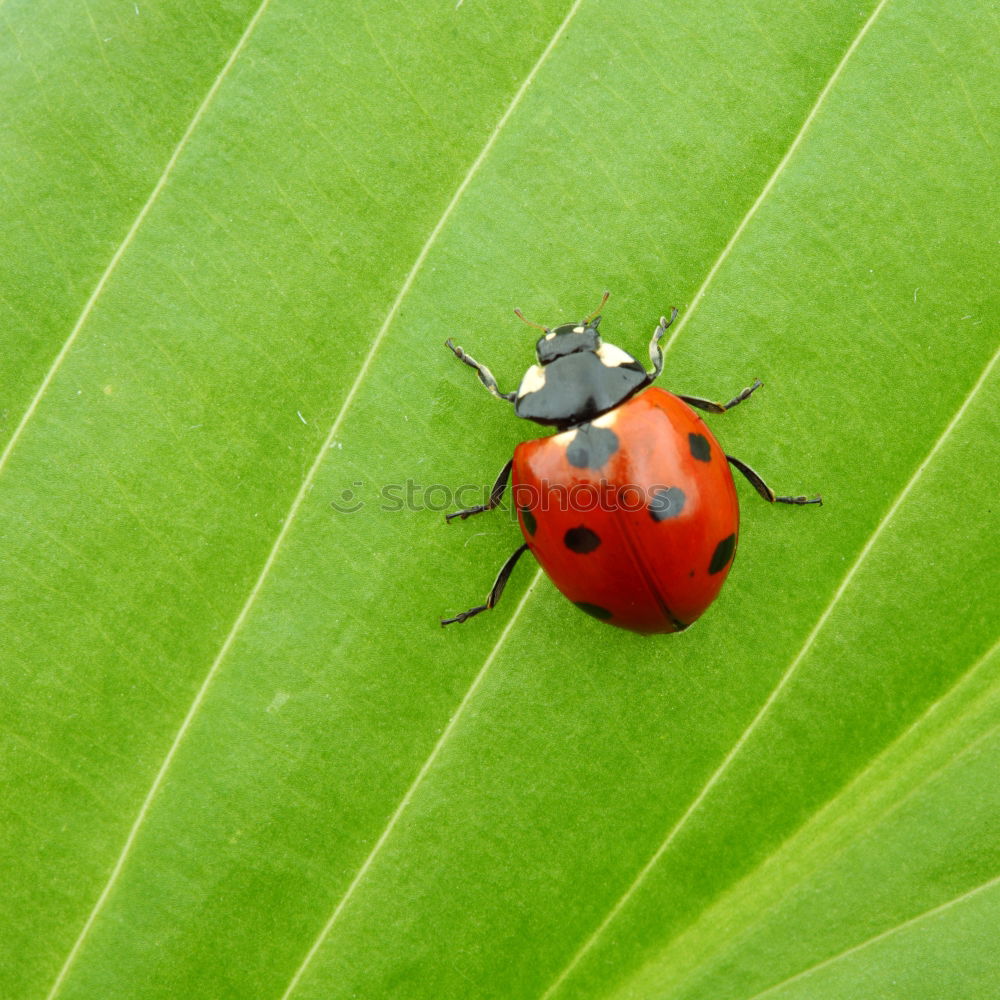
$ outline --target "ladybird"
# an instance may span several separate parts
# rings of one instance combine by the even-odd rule
[[[520,557],[529,549],[558,589],[581,610],[605,623],[645,634],[682,632],[701,616],[717,596],[733,564],[739,533],[739,508],[731,467],[741,472],[766,502],[798,505],[822,503],[821,497],[778,496],[750,466],[725,452],[696,410],[722,414],[749,398],[763,384],[758,380],[724,404],[651,386],[664,367],[660,341],[679,313],[661,318],[649,344],[651,371],[622,349],[601,340],[598,329],[608,292],[596,311],[580,322],[551,328],[527,321],[519,309],[514,312],[524,323],[543,331],[536,345],[537,363],[527,370],[516,392],[501,393],[492,372],[448,339],[445,345],[465,364],[474,369],[483,385],[497,398],[513,404],[515,415],[555,429],[555,435],[520,443],[497,478],[486,503],[446,515],[446,520],[464,519],[498,507],[510,482],[524,542],[501,567],[485,603],[441,621],[442,625],[460,623],[495,606]]]

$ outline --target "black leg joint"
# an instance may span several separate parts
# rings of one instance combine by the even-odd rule
[[[777,496],[757,472],[748,465],[735,457],[727,455],[727,461],[743,475],[753,486],[761,497],[769,503],[781,503],[799,505],[815,504],[822,505],[822,498],[818,495],[812,498],[804,496]]]
[[[505,492],[512,468],[512,459],[505,464],[493,486],[487,503],[447,514],[444,519],[449,523],[454,519],[458,518],[463,520],[473,515],[494,509],[499,505]]]
[[[493,608],[499,600],[518,560],[528,548],[528,544],[522,544],[507,560],[498,573],[485,604],[470,609],[451,618],[441,620],[441,626],[457,623],[461,623],[482,612]]]

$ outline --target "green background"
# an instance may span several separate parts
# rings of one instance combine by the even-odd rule
[[[2,996],[16,998],[679,998],[990,997],[996,981],[1000,684],[996,501],[998,449],[995,12],[984,2],[621,2],[211,3],[0,3],[0,544]],[[525,559],[497,611],[444,631],[437,620],[480,601],[519,534],[508,512],[447,525],[437,509],[385,510],[383,486],[489,484],[518,441],[535,435],[442,347],[451,335],[512,388],[531,359],[532,337],[510,310],[550,324],[586,315],[608,287],[604,337],[640,356],[660,313],[682,308],[662,383],[680,392],[726,399],[758,376],[766,388],[712,425],[728,451],[754,464],[780,493],[824,493],[823,508],[767,508],[744,483],[741,551],[721,597],[683,636],[635,637],[578,614]],[[342,513],[345,489],[363,506]]]

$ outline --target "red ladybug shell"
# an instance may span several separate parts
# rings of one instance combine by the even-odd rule
[[[737,541],[739,518],[737,496],[726,456],[704,421],[677,396],[654,386],[589,422],[549,437],[521,443],[514,452],[512,471],[513,495],[526,544],[559,590],[577,606],[602,621],[642,633],[668,633],[684,629],[699,617],[715,599],[731,567]]]

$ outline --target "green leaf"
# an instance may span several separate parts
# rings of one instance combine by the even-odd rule
[[[995,28],[984,2],[934,7],[903,0],[849,4],[549,2],[343,5],[284,0],[204,6],[93,1],[85,7],[9,2],[0,8],[6,222],[0,235],[0,496],[4,937],[0,996],[41,997],[777,998],[989,996],[997,907],[998,622],[995,497],[998,427],[995,121],[989,117]],[[694,629],[672,637],[635,637],[578,614],[525,559],[496,610],[443,631],[437,620],[479,602],[520,535],[508,511],[445,525],[456,489],[489,486],[519,440],[533,436],[442,345],[450,335],[514,388],[534,342],[510,308],[547,324],[586,315],[610,287],[602,333],[640,356],[660,314],[681,307],[662,382],[676,391],[726,399],[758,376],[766,387],[712,428],[781,492],[823,492],[823,508],[767,508],[744,483],[740,555],[720,598]]]

